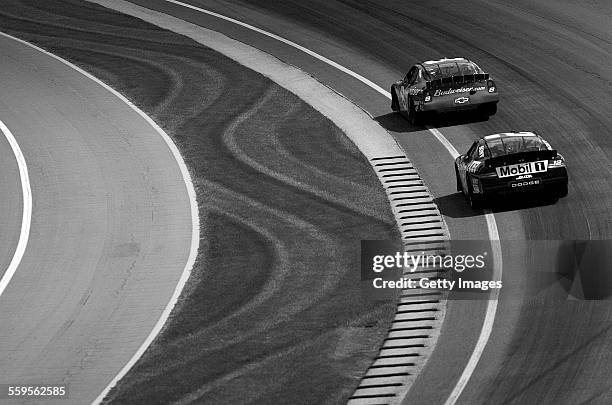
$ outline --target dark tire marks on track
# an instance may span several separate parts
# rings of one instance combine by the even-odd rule
[[[359,285],[359,239],[399,239],[387,199],[368,162],[335,126],[291,94],[257,74],[185,38],[87,3],[72,1],[11,1],[2,5],[0,25],[4,31],[28,40],[76,63],[119,90],[155,119],[175,140],[191,170],[198,195],[203,242],[193,275],[164,331],[117,389],[110,392],[110,403],[167,403],[171,401],[219,403],[339,403],[347,399],[378,349],[395,311],[395,302],[372,303],[361,299]]]

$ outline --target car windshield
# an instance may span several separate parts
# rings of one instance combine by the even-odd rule
[[[467,75],[479,73],[483,73],[482,71],[475,63],[467,61],[445,61],[441,62],[429,62],[422,64],[430,77],[428,78],[432,80],[460,75]]]
[[[547,149],[545,144],[536,136],[498,136],[496,137],[487,139],[487,145],[492,157],[500,156],[515,153],[534,151],[545,150]]]

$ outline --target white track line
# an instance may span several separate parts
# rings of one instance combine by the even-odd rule
[[[30,182],[26,162],[23,154],[16,140],[6,125],[0,120],[0,129],[9,143],[11,147],[17,162],[20,176],[23,200],[23,209],[21,229],[17,246],[9,266],[0,280],[0,297],[11,280],[17,269],[25,253],[26,247],[28,242],[31,224],[32,208],[32,196]]]
[[[499,294],[499,289],[492,289],[491,291],[483,324],[480,334],[474,349],[463,372],[444,405],[454,405],[458,400],[469,380],[479,361],[491,334],[496,313]],[[501,280],[502,272],[502,267],[501,244],[499,239],[495,240],[491,240],[494,265],[493,280]],[[493,233],[497,234],[497,226],[493,214],[487,209],[484,214],[487,219],[488,230],[490,234]]]
[[[480,359],[492,331],[497,308],[499,293],[499,289],[492,289],[490,294],[484,321],[478,340],[465,368],[456,384],[444,405],[454,405],[459,398],[475,369]],[[503,263],[502,260],[501,245],[495,217],[491,210],[484,210],[487,224],[487,229],[491,242],[493,258],[493,280],[502,280]],[[449,152],[454,160],[459,154],[455,147],[436,129],[437,128],[427,127]]]
[[[365,77],[307,48],[280,36],[235,19],[218,13],[176,0],[164,0],[164,1],[216,17],[243,27],[274,39],[301,51],[329,65],[358,80],[389,99],[391,99],[390,93]],[[454,405],[458,399],[474,371],[487,343],[492,330],[497,308],[498,290],[492,290],[482,328],[474,350],[460,378],[444,405]],[[491,210],[484,210],[489,238],[491,242],[494,259],[494,280],[501,280],[503,268],[502,263],[501,245],[499,241],[499,235],[495,218]],[[456,149],[441,132],[434,128],[427,126],[427,128],[448,151],[454,160],[459,154]]]
[[[465,387],[469,381],[481,357],[492,331],[497,308],[499,293],[499,289],[492,289],[490,294],[483,324],[480,334],[474,349],[460,377],[444,405],[454,405],[458,400]],[[487,223],[487,229],[491,242],[493,258],[493,280],[502,280],[503,265],[500,240],[496,222],[494,215],[491,210],[485,209],[485,219]],[[427,126],[428,130],[440,141],[454,159],[460,155],[455,147],[445,138],[441,132],[434,128]]]
[[[368,79],[333,61],[307,48],[285,38],[243,22],[223,15],[215,12],[175,0],[164,0],[164,1],[216,17],[241,26],[269,37],[286,44],[307,54],[333,67],[358,80],[385,96],[391,98],[388,92]]]
[[[136,352],[93,402],[97,404],[101,402],[111,389],[131,368],[139,359],[157,336],[166,322],[180,295],[189,277],[196,258],[199,245],[199,218],[196,194],[189,171],[178,149],[170,137],[147,115],[121,94],[106,84],[82,69],[67,61],[35,45],[0,31],[1,35],[19,42],[43,53],[53,58],[87,77],[110,92],[136,112],[160,135],[167,145],[175,159],[181,172],[189,198],[192,221],[192,230],[189,255],[181,276],[169,301],[152,330]]]

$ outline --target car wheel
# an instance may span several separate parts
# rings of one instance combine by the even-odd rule
[[[416,110],[413,102],[411,98],[409,101],[408,118],[409,122],[413,125],[416,126],[421,125],[421,115],[420,113],[416,111]]]
[[[482,208],[482,204],[483,200],[481,196],[474,195],[472,191],[470,186],[468,184],[468,189],[466,195],[468,202],[469,206],[474,210],[477,210]]]
[[[457,192],[462,192],[463,194],[463,188],[458,170],[458,169],[455,163],[456,184],[456,188]]]
[[[569,185],[565,184],[559,188],[558,198],[562,198],[567,196],[568,194],[568,186]]]
[[[399,111],[399,105],[395,89],[392,89],[392,93],[391,91],[392,96],[392,100],[391,109],[394,111]]]
[[[481,208],[482,207],[482,203],[481,202],[480,197],[476,197],[472,192],[468,192],[468,201],[469,205],[473,210],[477,210]]]
[[[480,110],[483,116],[484,116],[488,117],[496,114],[497,110],[497,103],[487,103],[480,106]]]

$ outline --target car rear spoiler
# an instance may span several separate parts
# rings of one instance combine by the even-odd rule
[[[462,86],[472,84],[478,82],[484,81],[489,79],[489,73],[476,73],[478,74],[456,75],[438,79],[430,80],[426,82],[427,89],[436,89],[454,87]]]
[[[489,158],[485,162],[485,166],[491,168],[499,167],[519,163],[552,159],[557,156],[557,151],[545,149],[545,150],[532,151],[515,153]]]

